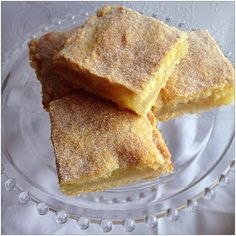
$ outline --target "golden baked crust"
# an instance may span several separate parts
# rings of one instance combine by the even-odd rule
[[[67,34],[62,32],[51,32],[44,35],[38,39],[34,39],[32,40],[28,43],[29,51],[29,60],[30,58],[32,68],[36,69],[38,77],[40,80],[42,75],[48,75],[52,70],[52,59],[56,53],[57,52],[64,46],[66,40]]]
[[[225,57],[215,41],[211,36],[207,30],[201,30],[197,31],[188,32],[189,49],[189,53],[175,68],[173,73],[169,78],[165,86],[160,93],[154,109],[157,117],[160,120],[167,120],[188,112],[192,113],[218,106],[228,104],[233,102],[234,94],[234,69],[226,57]]]
[[[173,169],[170,159],[170,154],[159,132],[155,127],[155,117],[151,112],[148,117],[140,117],[129,111],[122,111],[114,104],[108,101],[105,101],[84,91],[78,91],[77,94],[50,102],[51,136],[55,153],[60,187],[63,192],[70,195],[77,195],[85,191],[95,191],[122,185],[146,178],[152,178],[161,174],[169,172]]]
[[[47,111],[49,107],[49,103],[53,100],[64,97],[74,92],[74,89],[65,81],[60,79],[58,75],[55,74],[53,68],[52,63],[54,55],[61,49],[65,42],[67,36],[71,34],[74,29],[67,32],[51,32],[43,36],[38,39],[34,39],[30,41],[28,45],[29,47],[29,57],[31,64],[32,68],[34,68],[36,72],[37,77],[41,83],[42,87],[42,103]]]
[[[146,114],[154,102],[153,97],[156,99],[160,88],[171,72],[174,66],[187,52],[187,34],[167,25],[162,22],[149,17],[144,16],[135,11],[122,7],[114,7],[106,6],[97,12],[97,16],[90,17],[81,28],[68,37],[63,48],[54,59],[56,70],[62,76],[66,74],[63,78],[71,83],[74,87],[83,88],[115,102],[121,107],[130,109],[139,114]],[[69,71],[73,71],[75,76],[67,76]],[[119,96],[115,96],[116,92],[119,92]]]

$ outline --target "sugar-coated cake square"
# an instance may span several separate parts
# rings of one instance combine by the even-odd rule
[[[135,112],[140,115],[146,114],[154,103],[161,88],[172,72],[175,66],[186,54],[188,49],[187,34],[167,25],[160,21],[150,17],[144,16],[133,10],[123,7],[117,7],[105,6],[97,12],[97,16],[92,16],[77,30],[67,39],[65,44],[58,54],[54,58],[55,71],[64,79],[76,88],[82,88],[114,102],[118,104],[121,108],[126,108]]]
[[[116,104],[101,99],[93,95],[83,91],[79,91],[75,94],[50,102],[49,110],[51,122],[51,138],[53,143],[60,187],[62,192],[69,195],[77,195],[83,192],[96,191],[123,185],[140,180],[145,179],[153,178],[171,171],[172,166],[168,149],[160,133],[157,129],[154,115],[150,112],[145,116],[139,116],[130,111],[124,111],[119,109]]]
[[[196,31],[188,32],[189,52],[185,58],[175,67],[174,71],[166,83],[166,86],[161,90],[154,108],[153,109],[156,115],[159,120],[167,120],[188,113],[193,113],[223,105],[226,105],[232,103],[234,99],[234,69],[228,60],[224,55],[213,38],[211,36],[207,30],[200,30]]]

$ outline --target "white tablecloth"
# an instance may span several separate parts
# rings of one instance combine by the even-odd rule
[[[229,176],[230,182],[226,187],[217,187],[216,192],[216,198],[211,201],[201,201],[199,211],[192,213],[182,211],[180,219],[176,222],[170,222],[166,219],[160,219],[157,233],[157,229],[151,229],[143,224],[138,224],[132,234],[234,234],[234,211],[235,207],[234,202],[235,191],[234,184],[234,174],[232,171]],[[22,43],[26,36],[36,31],[41,24],[49,25],[55,17],[59,18],[69,13],[75,14],[79,11],[87,12],[106,3],[99,2],[72,2],[68,3],[64,2],[2,2],[2,55],[13,50],[17,44]],[[8,192],[2,188],[2,234],[103,234],[97,225],[91,225],[88,231],[81,231],[74,220],[62,225],[56,224],[55,217],[51,212],[44,216],[38,216],[35,205],[31,202],[25,205],[18,203],[16,191]],[[165,5],[166,14],[175,8],[183,8],[186,15],[186,23],[182,27],[187,29],[190,21],[192,28],[199,27],[208,28],[218,40],[227,42],[225,45],[225,50],[232,50],[234,53],[234,32],[229,33],[232,37],[225,38],[222,28],[216,31],[216,27],[223,27],[225,20],[231,25],[234,21],[234,5],[231,3],[223,3],[214,5],[215,9],[210,8],[215,3],[195,3],[193,7],[192,3],[170,2]],[[116,5],[122,4],[126,4],[135,8],[141,12],[145,7],[145,12],[150,9],[154,12],[158,12],[159,3],[155,2],[150,3],[136,2],[131,3],[117,2]],[[110,234],[124,234],[122,226],[114,226]],[[222,17],[223,21],[221,26],[212,24],[212,17]],[[214,10],[214,14],[210,14]]]

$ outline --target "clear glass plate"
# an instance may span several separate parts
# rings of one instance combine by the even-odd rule
[[[222,178],[221,174],[226,171],[234,157],[234,106],[223,107],[196,115],[186,115],[168,122],[159,122],[158,126],[162,132],[172,155],[175,171],[170,175],[148,181],[144,181],[121,187],[100,192],[83,194],[78,197],[69,197],[62,194],[58,187],[53,149],[50,139],[50,128],[49,115],[43,108],[41,102],[41,86],[35,77],[35,73],[29,65],[27,44],[28,38],[12,55],[3,66],[3,74],[4,80],[2,86],[2,148],[4,171],[6,175],[15,178],[10,180],[16,180],[18,189],[23,192],[21,198],[23,202],[30,199],[41,204],[38,211],[48,208],[57,213],[58,223],[65,223],[68,216],[79,220],[81,227],[88,227],[88,221],[100,223],[104,231],[108,230],[111,222],[120,223],[125,222],[126,227],[131,227],[134,222],[140,222],[145,220],[146,216],[150,216],[150,223],[157,217],[167,216],[174,220],[178,218],[178,211],[186,207],[197,208],[197,200],[201,197],[211,198],[213,194],[212,189]],[[37,37],[48,31],[59,30],[71,27],[85,20],[90,13],[86,13],[75,16],[69,15],[64,19],[55,21],[51,26],[41,26],[39,32],[30,37]],[[8,190],[14,189],[15,181],[5,184]],[[166,17],[166,22],[171,18]]]

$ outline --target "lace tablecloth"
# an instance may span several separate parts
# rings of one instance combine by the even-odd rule
[[[227,32],[224,24],[232,24],[234,29],[234,4],[231,2],[185,2],[135,2],[117,2],[111,4],[120,5],[127,5],[145,13],[149,11],[156,12],[156,16],[165,16],[170,23],[183,29],[202,28],[207,28],[214,36],[218,41],[223,42],[225,54],[234,59],[234,32]],[[72,2],[68,3],[64,2],[4,2],[2,5],[2,52],[3,58],[9,55],[12,50],[23,42],[27,35],[31,34],[36,31],[40,25],[47,25],[51,23],[53,19],[69,14],[76,14],[81,11],[85,13],[106,3],[104,2]],[[151,229],[142,224],[138,224],[132,234],[234,234],[234,195],[235,191],[234,184],[234,172],[231,171],[229,175],[229,184],[225,187],[217,187],[215,199],[211,201],[205,201],[201,202],[199,210],[193,213],[183,212],[180,219],[175,222],[170,222],[165,219],[161,219],[158,225],[158,229]],[[32,202],[25,205],[18,203],[18,196],[14,192],[7,192],[2,187],[2,234],[103,234],[96,225],[92,225],[87,232],[80,230],[75,221],[69,221],[64,225],[60,225],[56,223],[54,215],[51,212],[44,216],[38,215],[35,206]],[[122,226],[114,226],[110,234],[124,234]],[[172,19],[180,19],[179,22]]]

